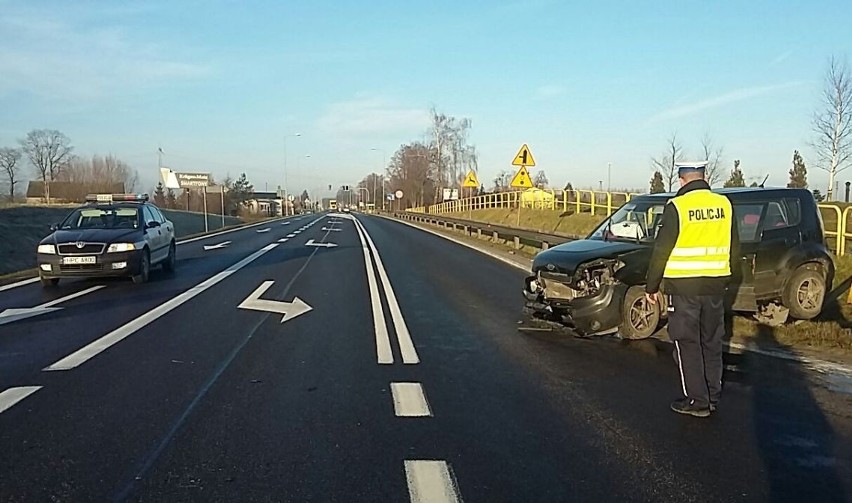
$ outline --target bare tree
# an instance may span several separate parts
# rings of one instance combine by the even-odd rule
[[[544,170],[538,170],[535,175],[533,182],[536,188],[544,189],[548,187],[549,183],[548,177],[546,175]]]
[[[45,199],[49,204],[49,182],[55,180],[70,161],[73,149],[70,143],[70,139],[60,131],[43,129],[44,130],[33,130],[28,133],[26,138],[19,141],[23,151],[36,171],[36,175],[44,182]]]
[[[659,171],[667,185],[667,190],[671,192],[678,177],[676,163],[683,160],[683,148],[677,137],[677,133],[675,131],[667,141],[666,151],[660,157],[651,159],[652,167],[654,171]]]
[[[708,162],[706,169],[705,176],[706,180],[711,186],[721,181],[723,174],[722,162],[723,146],[716,147],[710,134],[706,132],[702,139],[701,143],[704,160]]]
[[[14,201],[15,197],[16,184],[19,183],[20,165],[22,154],[20,149],[8,148],[0,148],[0,172],[8,182],[9,196],[9,202]]]
[[[812,144],[819,159],[819,167],[829,173],[829,183],[826,200],[830,201],[834,199],[834,186],[837,173],[847,169],[852,158],[852,85],[850,72],[845,62],[832,57],[829,62],[829,66],[826,72],[823,92],[819,110],[813,116],[813,129],[816,134],[816,138]]]

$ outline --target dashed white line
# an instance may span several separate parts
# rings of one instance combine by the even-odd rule
[[[22,387],[16,387],[10,388],[0,393],[0,413],[4,412],[19,402],[42,388],[42,386],[24,386]]]
[[[446,461],[434,460],[405,460],[405,467],[410,499],[411,503],[456,503],[461,501],[457,485]]]
[[[86,346],[43,369],[45,371],[69,370],[75,368],[163,316],[226,278],[257,259],[279,245],[276,243],[272,243],[195,286],[109,333]]]
[[[278,240],[278,243],[284,243],[288,241],[290,239],[286,238],[283,238]]]
[[[296,237],[296,234],[295,233],[291,233],[286,236],[288,238],[292,238]]]
[[[355,224],[363,233],[375,259],[376,264],[383,288],[385,292],[394,325],[397,335],[404,364],[418,364],[420,361],[409,331],[402,314],[396,297],[379,254],[369,234],[357,218],[353,218]]]
[[[33,283],[39,281],[38,277],[28,279],[24,280],[13,283],[0,287],[0,292]]]
[[[421,383],[415,382],[393,382],[390,384],[392,393],[395,415],[398,417],[431,417],[432,413],[428,403]]]

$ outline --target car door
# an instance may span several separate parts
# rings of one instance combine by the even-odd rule
[[[143,205],[142,208],[145,227],[146,239],[149,245],[151,256],[151,262],[154,263],[161,261],[163,257],[162,231],[160,224],[148,206]]]
[[[755,261],[760,240],[760,225],[765,207],[763,203],[757,202],[739,203],[735,202],[732,204],[737,225],[740,244],[738,264],[732,264],[732,284],[729,290],[733,295],[733,309],[737,311],[753,311],[757,309],[754,284],[754,277]]]
[[[798,211],[791,211],[784,199],[767,202],[761,224],[760,241],[757,246],[754,268],[754,275],[755,293],[758,299],[774,297],[780,294],[785,279],[781,271],[785,257],[791,249],[797,246],[801,241],[799,223],[796,219],[800,218]]]
[[[166,219],[162,212],[156,207],[150,207],[161,224],[161,228],[163,241],[163,246],[166,247],[175,239],[174,233],[174,229],[173,225],[170,221]]]

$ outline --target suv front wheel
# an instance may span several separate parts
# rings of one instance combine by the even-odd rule
[[[820,267],[815,264],[805,264],[797,269],[790,278],[783,293],[782,302],[790,311],[790,315],[795,319],[808,320],[815,318],[821,312],[827,289],[825,277]]]

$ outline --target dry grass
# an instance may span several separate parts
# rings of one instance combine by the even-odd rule
[[[471,213],[465,212],[449,215],[456,218],[465,219],[509,227],[520,228],[539,232],[564,235],[570,237],[585,237],[606,218],[602,215],[591,215],[587,213],[575,214],[571,212],[565,213],[554,210],[546,210],[525,208],[521,210],[519,227],[517,209],[489,209],[475,210]]]

